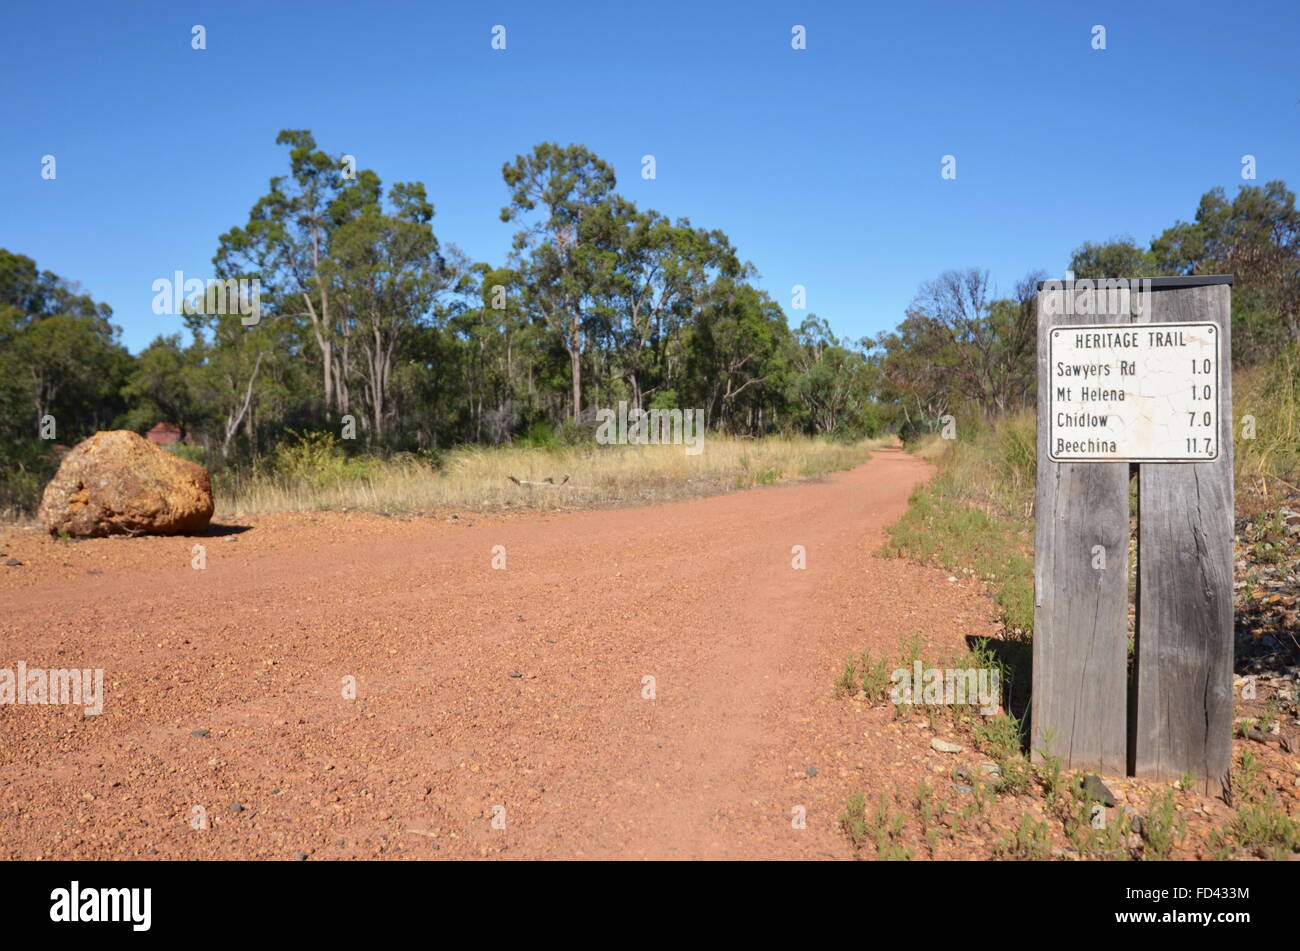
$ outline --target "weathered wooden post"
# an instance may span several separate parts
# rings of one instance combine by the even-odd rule
[[[1036,585],[1032,719],[1032,748],[1062,757],[1066,767],[1166,779],[1192,773],[1205,791],[1216,791],[1228,776],[1231,749],[1233,632],[1232,585],[1233,515],[1230,314],[1230,276],[1041,282],[1038,300],[1038,462],[1036,508]],[[1138,575],[1132,704],[1127,666],[1129,467],[1138,469]]]

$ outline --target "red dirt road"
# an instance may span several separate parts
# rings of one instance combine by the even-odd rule
[[[0,534],[0,551],[24,564],[0,569],[0,668],[103,668],[104,712],[87,718],[78,706],[0,705],[0,856],[11,858],[851,858],[854,852],[836,825],[847,795],[911,788],[943,765],[911,723],[832,694],[845,655],[866,648],[896,656],[900,639],[918,632],[931,653],[955,653],[968,635],[992,635],[991,604],[978,590],[947,581],[947,573],[873,555],[928,466],[899,451],[883,450],[864,466],[820,481],[645,508],[540,516],[393,519],[341,514],[266,516],[243,521],[249,530],[221,537],[110,539],[64,544],[21,529]],[[206,569],[190,567],[195,541],[206,546]],[[794,545],[806,548],[807,569],[791,568]],[[506,570],[491,567],[496,545],[506,547]],[[796,806],[806,813],[806,829],[792,827]],[[654,699],[643,699],[645,677],[654,677]],[[356,699],[343,696],[347,677],[355,677]]]

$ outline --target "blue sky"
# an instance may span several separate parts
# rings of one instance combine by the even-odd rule
[[[497,217],[507,197],[500,166],[539,141],[582,142],[616,167],[620,191],[641,205],[727,232],[796,325],[805,314],[789,311],[791,285],[805,285],[809,309],[853,339],[895,326],[920,283],[951,267],[986,266],[1003,292],[1032,267],[1061,275],[1078,243],[1127,232],[1143,242],[1178,218],[1191,219],[1200,194],[1218,184],[1235,194],[1244,153],[1256,156],[1259,184],[1276,177],[1300,187],[1300,3],[941,3],[649,2],[571,3],[325,3],[155,3],[11,4],[0,43],[6,90],[0,105],[0,246],[23,253],[110,304],[133,352],[180,321],[151,313],[152,281],[176,271],[207,278],[219,234],[239,223],[287,160],[273,139],[281,128],[309,128],[327,152],[352,153],[386,182],[423,180],[437,209],[436,231],[479,261],[503,262],[514,228]],[[656,155],[657,179],[640,179],[641,155]],[[207,50],[191,50],[192,25],[207,28]],[[790,49],[794,24],[807,27],[807,50]],[[507,50],[491,50],[491,28],[507,28]],[[957,157],[957,179],[939,176],[944,154]],[[56,180],[39,175],[45,153],[57,158]],[[1091,29],[1106,27],[1107,50],[1091,49]]]

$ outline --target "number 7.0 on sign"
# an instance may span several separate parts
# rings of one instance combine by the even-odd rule
[[[1067,325],[1049,327],[1050,435],[1049,458],[1053,461],[1197,462],[1217,460],[1219,453],[1219,430],[1221,333],[1214,323]]]

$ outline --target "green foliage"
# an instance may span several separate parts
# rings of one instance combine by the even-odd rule
[[[373,474],[376,464],[373,460],[362,457],[347,457],[339,441],[331,432],[299,432],[287,430],[292,439],[279,443],[266,465],[271,472],[289,482],[317,488],[324,488],[341,482],[362,480]]]
[[[34,514],[44,486],[57,470],[58,460],[49,443],[33,438],[0,444],[0,517],[30,517]]]
[[[160,421],[173,423],[202,447],[208,465],[242,472],[280,465],[286,432],[330,432],[373,455],[438,452],[458,444],[592,445],[593,410],[602,407],[702,408],[711,430],[746,436],[807,434],[847,442],[893,430],[908,437],[936,431],[942,415],[958,416],[958,438],[939,474],[896,530],[890,546],[955,571],[965,568],[991,580],[1007,627],[1027,634],[1032,613],[1026,533],[1035,449],[1031,407],[1035,384],[1034,272],[1000,292],[981,269],[945,272],[921,286],[898,328],[873,340],[841,340],[824,319],[810,314],[795,329],[724,232],[639,206],[619,193],[613,167],[581,144],[541,143],[503,164],[504,218],[517,228],[511,256],[499,262],[472,261],[434,233],[435,206],[422,182],[383,183],[374,169],[345,174],[340,155],[323,150],[309,130],[281,131],[282,165],[240,223],[216,238],[214,277],[261,282],[259,319],[218,311],[211,295],[183,319],[191,337],[161,336],[134,358],[121,345],[108,308],[22,255],[0,250],[0,505],[30,512],[56,457],[39,439],[39,420],[53,416],[62,446],[114,426],[142,431]],[[1204,194],[1192,222],[1177,222],[1145,247],[1126,237],[1078,247],[1071,261],[1079,277],[1221,272],[1234,273],[1234,359],[1261,365],[1258,388],[1243,392],[1238,406],[1259,420],[1258,438],[1237,440],[1240,482],[1259,477],[1295,485],[1300,463],[1300,213],[1282,181]],[[736,486],[770,484],[780,473],[767,468],[743,472]],[[356,478],[364,463],[327,463],[348,472]]]
[[[1270,362],[1257,372],[1234,379],[1234,404],[1240,424],[1235,427],[1236,474],[1238,484],[1248,491],[1262,485],[1266,498],[1277,488],[1284,494],[1300,481],[1300,345],[1294,343],[1274,349]],[[1254,433],[1250,432],[1244,423],[1247,415],[1254,420]]]
[[[856,847],[860,847],[868,838],[873,842],[876,859],[882,861],[910,861],[913,857],[912,851],[902,845],[901,840],[906,818],[904,814],[893,812],[884,793],[879,798],[877,808],[873,815],[867,815],[864,796],[854,793],[847,802],[845,811],[840,818],[841,827]]]
[[[869,650],[863,650],[860,657],[861,661],[861,689],[866,695],[868,700],[877,701],[885,699],[888,695],[891,683],[885,655],[883,653],[873,661]]]
[[[1063,794],[1069,788],[1069,780],[1062,767],[1063,757],[1059,754],[1053,752],[1053,731],[1047,730],[1044,734],[1042,747],[1035,750],[1040,758],[1036,771],[1037,779],[1047,798],[1052,805],[1058,805]]]
[[[836,691],[842,694],[852,693],[855,690],[857,681],[857,671],[852,656],[846,660],[844,667],[835,683]]]
[[[1035,820],[1029,813],[1022,813],[1020,822],[1012,834],[1001,839],[994,846],[994,853],[1002,858],[1041,861],[1049,858],[1051,851],[1050,831],[1045,821]]]
[[[865,797],[860,793],[854,793],[848,798],[844,811],[839,818],[840,825],[855,847],[859,847],[866,840],[867,832],[867,826],[865,812]]]
[[[881,335],[875,343],[880,352],[881,392],[902,411],[901,428],[905,439],[922,432],[935,432],[943,415],[954,414],[955,407],[967,407],[974,416],[991,417],[1026,408],[1033,398],[1036,376],[1036,284],[1041,274],[1032,271],[1017,283],[1012,297],[999,297],[992,288],[988,272],[973,267],[964,271],[948,271],[921,286],[897,331]]]
[[[1273,860],[1283,860],[1300,850],[1300,823],[1288,816],[1285,808],[1274,793],[1268,792],[1255,802],[1242,805],[1230,824],[1227,833],[1236,844],[1248,852],[1261,858]]]
[[[993,583],[996,603],[1004,625],[1009,632],[1027,638],[1033,622],[1032,558],[1023,551],[1025,528],[993,517],[982,510],[966,506],[955,500],[936,496],[934,487],[924,487],[915,492],[903,517],[889,529],[890,540],[885,549],[887,554],[908,557],[952,571],[973,570],[974,574]]]
[[[207,454],[201,446],[181,443],[175,443],[161,447],[166,451],[188,461],[201,465],[207,465]]]
[[[1139,247],[1130,236],[1121,236],[1100,244],[1086,241],[1072,253],[1070,268],[1078,280],[1093,280],[1113,278],[1151,277],[1157,273],[1157,264],[1151,251]]]
[[[1220,186],[1202,195],[1193,222],[1177,222],[1152,241],[1151,250],[1158,273],[1175,274],[1228,273],[1236,277],[1233,293],[1233,358],[1238,365],[1269,361],[1280,347],[1300,342],[1300,211],[1295,206],[1294,196],[1282,181],[1271,181],[1262,186],[1242,185],[1231,201]]]
[[[1186,833],[1186,821],[1177,814],[1175,801],[1172,791],[1166,790],[1162,797],[1154,802],[1142,821],[1142,837],[1144,841],[1143,860],[1161,861],[1168,858],[1174,846]]]
[[[1129,842],[1131,827],[1128,815],[1124,813],[1117,814],[1113,821],[1107,821],[1099,828],[1093,825],[1093,811],[1105,808],[1087,796],[1082,782],[1076,780],[1072,785],[1074,808],[1066,822],[1067,834],[1072,845],[1081,857],[1105,861],[1124,861],[1131,857]]]
[[[50,271],[39,272],[33,260],[0,248],[0,513],[28,516],[35,512],[43,485],[58,467],[55,445],[69,446],[100,429],[110,428],[127,406],[121,392],[133,360],[118,340],[118,328],[110,323],[111,310]],[[53,438],[45,438],[47,425],[53,425]]]
[[[1025,729],[1024,721],[1005,713],[992,717],[985,717],[976,722],[973,731],[979,748],[985,752],[999,769],[995,785],[996,792],[1012,795],[1023,795],[1029,791],[1033,782],[1033,775],[1029,765],[1022,753]]]

